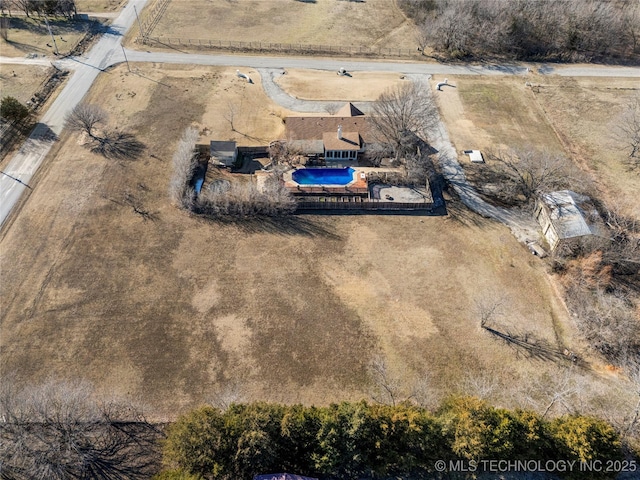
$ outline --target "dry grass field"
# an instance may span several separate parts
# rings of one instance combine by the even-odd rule
[[[15,17],[9,17],[10,25],[8,29],[8,39],[0,38],[0,50],[3,56],[20,57],[33,53],[52,56],[55,50],[50,36],[44,21],[37,18]],[[84,35],[87,25],[81,22],[71,22],[59,20],[49,20],[51,29],[55,37],[59,53],[63,55],[70,52]]]
[[[400,78],[399,74],[390,73],[358,72],[351,77],[338,75],[332,71],[328,71],[297,69],[289,69],[286,74],[275,78],[278,85],[289,94],[300,99],[332,101],[369,101],[374,100],[385,90],[407,81]]]
[[[625,153],[618,148],[612,134],[616,120],[631,97],[640,93],[636,79],[584,78],[580,79],[535,75],[531,74],[526,80],[534,84],[534,88],[525,87],[525,79],[511,77],[498,78],[464,77],[449,78],[449,82],[457,86],[437,93],[440,108],[451,138],[457,150],[476,148],[496,151],[504,148],[529,146],[565,153],[591,174],[602,198],[610,202],[621,202],[629,206],[629,212],[640,218],[640,202],[637,195],[640,190],[640,175],[637,170],[630,170],[624,165]],[[461,160],[471,174],[482,166],[470,165],[466,156],[460,156]],[[439,76],[434,76],[432,82],[443,81]]]
[[[78,12],[109,12],[118,10],[126,3],[125,0],[76,0],[76,4]]]
[[[369,46],[416,49],[416,44],[413,25],[396,6],[394,0],[369,0],[362,2],[327,0],[305,1],[259,0],[245,0],[238,2],[223,0],[181,0],[172,1],[151,35],[163,37],[224,40],[233,41],[315,44],[353,46]]]
[[[49,68],[42,66],[16,65],[3,65],[0,69],[0,89],[2,97],[6,96],[10,96],[14,97],[24,104],[32,97],[35,92],[39,90],[43,83],[48,77]]]
[[[540,407],[549,401],[567,363],[512,346],[481,329],[476,303],[502,299],[504,312],[493,320],[493,329],[538,340],[554,350],[567,348],[582,355],[587,365],[573,370],[583,383],[581,403],[609,412],[631,401],[623,382],[587,354],[541,262],[513,239],[506,227],[472,215],[452,202],[448,217],[376,215],[334,216],[300,216],[284,221],[213,222],[193,217],[169,204],[167,192],[173,150],[183,129],[193,123],[217,136],[231,135],[222,117],[228,101],[245,101],[246,110],[261,108],[263,113],[277,110],[255,86],[239,82],[232,69],[142,66],[134,75],[121,66],[100,76],[88,100],[102,105],[111,113],[111,124],[136,135],[148,148],[139,160],[112,161],[88,152],[78,135],[65,134],[18,217],[0,241],[1,299],[0,369],[3,375],[14,374],[23,382],[34,383],[49,377],[86,379],[94,383],[99,394],[120,396],[144,403],[151,418],[172,418],[183,409],[223,397],[323,404],[333,401],[368,398],[373,386],[368,366],[373,358],[384,357],[390,375],[407,394],[419,383],[432,398],[457,391],[482,395],[502,405]],[[282,125],[278,115],[248,114],[240,128],[264,137],[277,134]],[[147,220],[134,212],[131,202],[151,212]]]

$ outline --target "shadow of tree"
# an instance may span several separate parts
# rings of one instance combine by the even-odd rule
[[[515,348],[517,352],[523,354],[527,358],[549,361],[564,361],[571,362],[582,365],[583,363],[576,355],[571,352],[554,348],[548,341],[539,338],[528,332],[521,333],[508,331],[502,332],[485,325],[481,327],[490,333],[506,342],[508,346]]]
[[[463,204],[457,196],[446,202],[447,208],[447,213],[449,218],[465,226],[484,227],[486,226],[488,220],[477,213],[471,210]],[[452,194],[451,190],[449,193]]]
[[[292,216],[270,217],[266,216],[244,217],[234,217],[230,216],[224,217],[204,217],[209,221],[224,225],[233,225],[248,233],[272,233],[284,235],[298,235],[314,237],[319,236],[331,239],[338,240],[342,237],[320,224],[304,217],[291,215]]]
[[[94,138],[94,143],[89,149],[94,153],[100,154],[106,158],[119,159],[126,159],[133,160],[140,157],[146,147],[142,142],[138,141],[134,135],[125,132],[111,131],[107,131],[104,136]]]

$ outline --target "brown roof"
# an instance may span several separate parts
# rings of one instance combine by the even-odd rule
[[[323,135],[323,141],[325,150],[334,150],[349,151],[358,150],[361,148],[359,132],[343,132],[341,140],[337,136],[337,132],[325,132]]]
[[[364,113],[356,107],[350,102],[346,104],[340,109],[336,112],[336,116],[343,117],[347,117],[364,116]]]
[[[337,135],[338,126],[341,125],[343,131],[354,132],[359,133],[363,142],[370,142],[372,141],[366,116],[346,117],[287,117],[285,120],[285,140],[319,140],[323,139],[324,133],[333,132]]]

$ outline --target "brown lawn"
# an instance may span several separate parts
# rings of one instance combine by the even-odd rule
[[[111,114],[111,124],[136,135],[148,148],[139,160],[111,161],[89,152],[75,133],[65,135],[11,229],[0,239],[1,299],[0,367],[3,375],[14,373],[22,382],[35,383],[48,377],[89,379],[101,395],[113,394],[143,402],[152,419],[174,418],[179,411],[235,392],[240,400],[255,399],[322,404],[340,400],[368,398],[373,386],[367,368],[372,358],[382,356],[406,395],[425,377],[429,395],[438,397],[458,390],[481,395],[503,405],[543,406],[565,362],[530,357],[525,350],[511,347],[480,328],[476,303],[502,299],[504,306],[492,327],[545,342],[553,349],[567,348],[579,353],[593,369],[577,370],[586,383],[583,404],[603,411],[632,402],[614,374],[598,373],[600,366],[585,350],[540,261],[514,240],[506,228],[473,215],[452,203],[447,217],[395,216],[300,216],[284,221],[212,222],[189,215],[169,204],[167,192],[172,152],[183,129],[193,123],[217,136],[225,136],[223,113],[228,100],[245,101],[244,109],[277,110],[255,86],[237,82],[234,69],[144,66],[134,75],[121,66],[100,77],[87,100],[103,105]],[[279,116],[245,113],[245,127],[257,137],[277,135],[282,125]],[[126,201],[133,199],[154,217],[144,221]]]
[[[396,6],[394,0],[369,0],[365,2],[318,0],[313,2],[272,0],[245,0],[241,2],[230,2],[226,0],[173,0],[150,36],[234,41],[313,44],[415,49],[417,45],[415,38],[415,27]],[[144,11],[147,16],[151,6]]]
[[[400,78],[399,74],[390,73],[360,72],[355,73],[351,76],[338,76],[337,72],[313,70],[292,69],[286,71],[285,75],[278,76],[276,81],[281,88],[291,95],[300,99],[350,102],[359,101],[373,101],[385,90],[407,81]]]
[[[23,16],[9,17],[8,39],[0,38],[0,48],[3,56],[16,57],[22,57],[30,53],[34,53],[47,56],[53,56],[55,48],[45,22],[37,17],[29,18]],[[48,20],[57,45],[58,51],[61,55],[69,53],[78,43],[85,33],[86,24],[82,22],[70,22],[66,20]]]
[[[43,83],[48,78],[50,68],[42,66],[20,65],[3,65],[0,69],[0,88],[2,97],[9,96],[14,97],[24,104],[29,101],[35,92],[39,90]]]
[[[512,147],[545,149],[564,153],[589,172],[595,181],[600,196],[611,203],[620,202],[626,205],[629,212],[640,219],[640,204],[637,193],[640,189],[640,175],[637,170],[630,170],[624,162],[626,154],[618,148],[612,134],[616,120],[631,97],[640,93],[636,79],[583,78],[579,79],[529,74],[526,78],[457,77],[448,79],[457,88],[446,88],[441,92],[436,92],[440,108],[451,138],[458,152],[465,149],[499,150]],[[470,165],[466,156],[461,155],[460,159],[471,175],[483,166]],[[525,86],[525,80],[535,85],[533,89]],[[441,76],[434,76],[432,82],[442,81]]]

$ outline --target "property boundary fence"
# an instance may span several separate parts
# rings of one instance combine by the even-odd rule
[[[338,197],[323,197],[317,201],[297,201],[297,211],[329,210],[354,211],[362,210],[369,211],[381,210],[390,211],[432,211],[434,207],[433,203],[408,203],[366,200],[358,201],[346,201],[346,199]]]
[[[313,55],[346,56],[415,58],[420,56],[422,52],[407,49],[360,46],[292,43],[252,42],[203,39],[196,39],[169,37],[149,37],[148,32],[142,40],[148,44],[156,44],[160,46],[179,47],[245,52],[257,52],[290,53]],[[159,0],[168,2],[169,0]]]
[[[148,13],[141,21],[141,26],[142,30],[139,34],[142,36],[143,42],[147,39],[159,22],[164,14],[171,0],[156,0],[156,2],[149,8]]]

